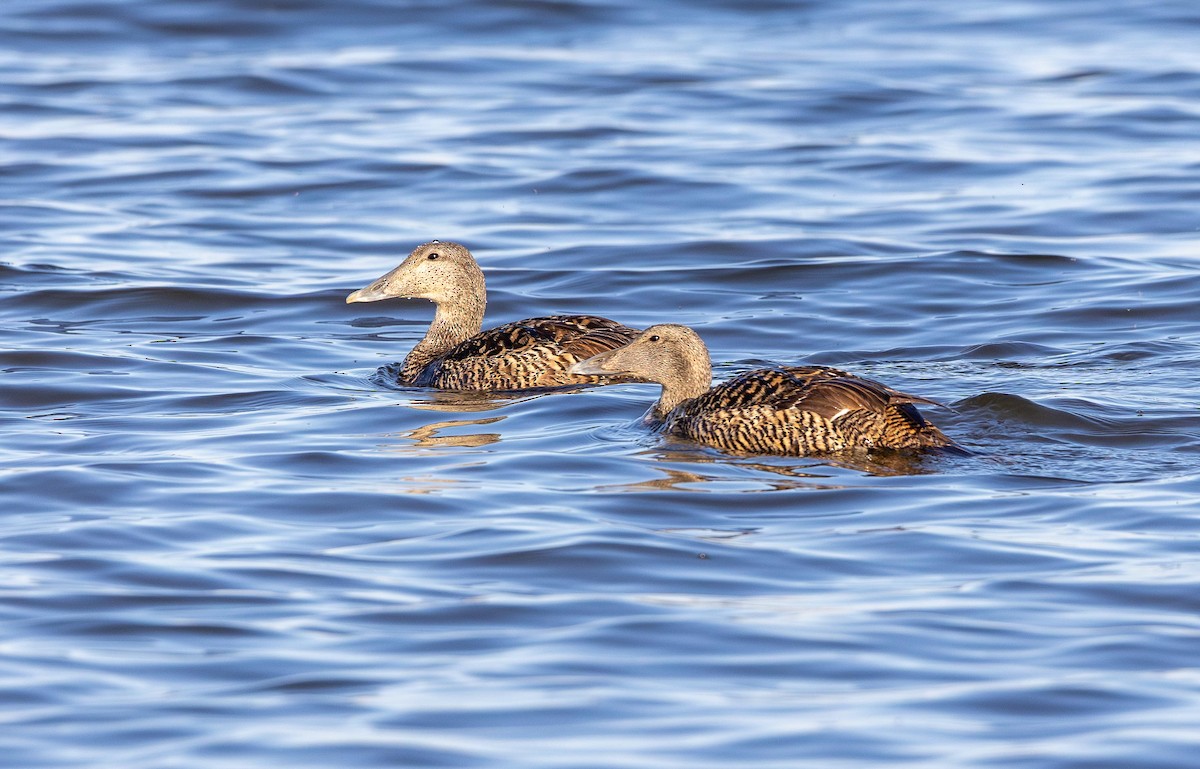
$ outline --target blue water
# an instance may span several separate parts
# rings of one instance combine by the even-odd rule
[[[602,769],[621,767],[1148,769],[1200,766],[1200,7],[1191,2],[869,0],[384,2],[380,0],[7,0],[0,8],[0,479],[0,765],[8,768],[484,767]],[[975,455],[966,457],[738,458],[653,435],[639,421],[657,392],[645,384],[506,398],[397,389],[377,372],[407,353],[432,316],[427,302],[344,305],[344,298],[431,238],[462,240],[478,255],[489,281],[488,324],[564,311],[696,326],[712,351],[718,379],[768,362],[833,364],[949,405],[926,414]]]

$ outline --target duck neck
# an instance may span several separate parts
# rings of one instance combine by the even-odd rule
[[[432,362],[460,343],[478,334],[481,330],[485,304],[484,297],[472,297],[467,300],[456,301],[452,304],[448,302],[438,302],[435,316],[423,338],[417,343],[406,357],[401,369],[400,378],[404,381],[413,381]]]
[[[686,360],[679,369],[672,371],[670,376],[664,377],[662,394],[655,406],[653,414],[657,419],[664,419],[674,410],[684,403],[701,395],[710,389],[712,376],[711,365],[706,361]]]

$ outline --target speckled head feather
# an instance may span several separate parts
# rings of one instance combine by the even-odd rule
[[[698,396],[709,389],[712,376],[710,356],[700,336],[688,326],[672,324],[659,324],[647,328],[636,338],[624,347],[597,355],[572,367],[571,371],[578,374],[615,375],[638,381],[662,384],[663,392],[655,408],[655,415],[660,418],[684,400]]]
[[[423,371],[441,355],[480,332],[486,304],[486,285],[482,271],[470,251],[460,244],[435,240],[416,247],[400,265],[363,288],[353,292],[346,299],[347,303],[379,301],[392,298],[426,299],[436,304],[435,316],[426,334],[405,359],[399,375],[402,382],[415,382]]]
[[[347,303],[371,302],[394,298],[426,299],[437,303],[458,305],[465,302],[478,306],[480,319],[486,299],[486,288],[482,270],[468,249],[460,244],[435,240],[416,247],[400,265],[363,288],[353,292],[345,298]]]

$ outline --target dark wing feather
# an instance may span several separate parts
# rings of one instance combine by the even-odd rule
[[[681,405],[671,414],[669,427],[699,441],[738,452],[804,455],[834,451],[852,447],[900,449],[954,446],[953,442],[923,417],[913,403],[936,403],[898,391],[877,382],[827,367],[780,367],[752,371],[738,376]]]
[[[455,361],[481,358],[498,357],[525,350],[549,339],[545,334],[539,333],[538,327],[529,325],[529,321],[521,321],[502,325],[491,329],[485,330],[451,348],[439,357],[444,361]]]
[[[795,367],[782,370],[799,385],[790,390],[788,397],[779,407],[796,407],[817,413],[829,420],[841,412],[852,411],[882,412],[892,401],[893,394],[901,394],[880,383],[852,375],[837,369],[822,367]]]
[[[576,356],[580,360],[626,344],[640,333],[608,319],[592,316],[553,316],[527,319],[509,323],[484,331],[455,346],[440,357],[443,361],[453,361],[506,356],[541,346],[549,348],[555,352]]]
[[[564,322],[565,335],[557,340],[566,354],[582,360],[623,346],[633,341],[639,335],[640,330],[627,327],[607,319],[588,316],[571,316],[555,319]]]
[[[873,380],[862,378],[834,368],[815,366],[798,366],[755,370],[740,375],[714,388],[701,398],[713,398],[728,408],[768,405],[778,409],[794,408],[815,413],[829,420],[846,411],[884,412],[889,406],[916,403],[939,405],[934,401],[900,392]]]

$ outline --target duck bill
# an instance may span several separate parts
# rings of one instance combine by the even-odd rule
[[[377,279],[370,284],[351,293],[346,298],[346,303],[373,302],[397,297],[396,293],[390,289],[392,285],[392,279],[396,271],[394,270]]]
[[[349,294],[346,298],[346,303],[370,302],[377,301],[388,298],[377,291],[372,291],[370,287],[365,287]]]
[[[615,350],[602,353],[578,362],[572,365],[568,371],[570,374],[577,375],[602,376],[614,374],[619,372],[605,367],[611,359]]]

